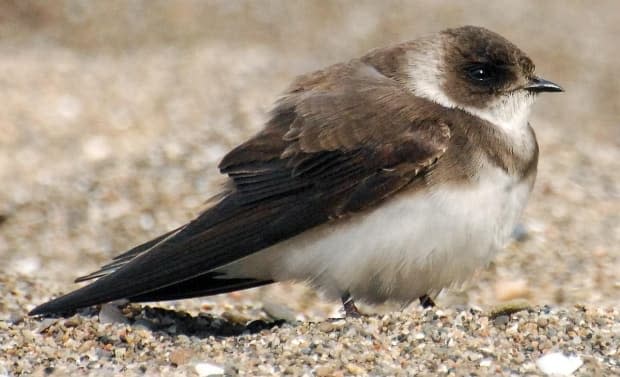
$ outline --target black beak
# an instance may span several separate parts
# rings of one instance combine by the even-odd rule
[[[543,92],[564,92],[563,88],[556,84],[538,77],[533,76],[530,81],[524,88],[530,91],[536,93]]]

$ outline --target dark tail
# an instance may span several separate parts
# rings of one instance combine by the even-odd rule
[[[140,302],[161,301],[181,299],[212,295],[256,287],[272,283],[272,281],[245,279],[231,279],[219,278],[216,273],[209,273],[182,282],[127,298],[131,302]],[[107,291],[98,284],[104,277],[91,284],[68,294],[57,298],[34,308],[28,315],[71,314],[80,308],[120,299],[116,295],[106,296],[99,293]]]

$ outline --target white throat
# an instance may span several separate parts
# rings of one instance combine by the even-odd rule
[[[534,96],[524,91],[516,91],[496,100],[486,108],[482,109],[471,106],[458,104],[448,97],[442,88],[443,75],[439,67],[442,60],[439,48],[425,48],[420,50],[426,53],[411,55],[409,63],[410,89],[417,96],[428,99],[444,107],[459,109],[485,120],[500,128],[508,137],[517,141],[528,134],[528,121],[532,105],[534,101]]]

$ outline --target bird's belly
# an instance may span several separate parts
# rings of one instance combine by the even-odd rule
[[[474,184],[429,189],[399,194],[371,211],[318,227],[245,258],[223,269],[228,276],[251,277],[264,279],[305,281],[325,291],[329,296],[338,297],[348,291],[354,298],[374,302],[390,300],[409,302],[424,294],[436,295],[442,288],[464,281],[476,268],[489,262],[494,253],[507,241],[523,209],[531,188],[531,181],[516,182],[499,169],[495,169]]]

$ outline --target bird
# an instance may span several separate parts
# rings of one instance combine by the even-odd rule
[[[75,280],[91,283],[34,308],[29,315],[55,315],[113,301],[144,302],[183,299],[247,289],[282,281],[303,282],[324,293],[326,298],[342,301],[346,317],[360,316],[355,300],[377,305],[389,301],[405,305],[419,300],[423,307],[433,306],[437,295],[444,289],[465,282],[478,269],[488,264],[507,242],[527,202],[536,177],[539,151],[535,133],[529,122],[531,108],[539,93],[564,91],[560,86],[536,75],[534,63],[522,50],[499,34],[475,25],[450,28],[405,42],[372,50],[361,57],[298,76],[274,105],[262,129],[226,154],[217,167],[227,182],[208,207],[188,223],[122,253],[95,272]]]

